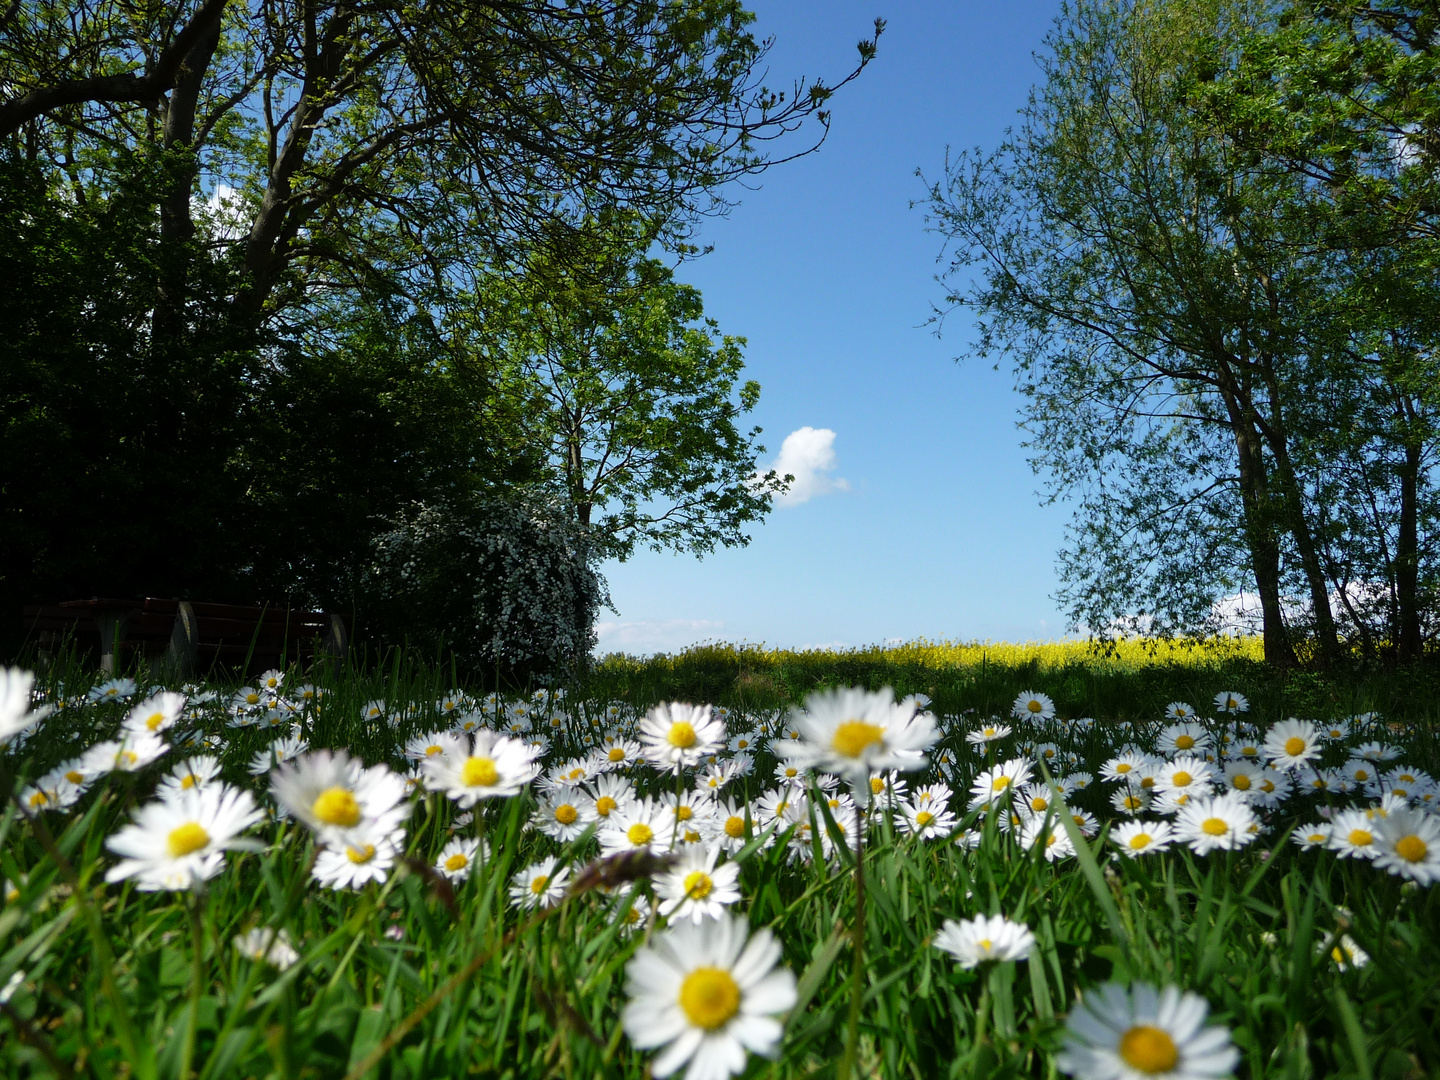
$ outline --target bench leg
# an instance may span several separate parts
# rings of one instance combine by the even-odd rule
[[[99,634],[100,658],[100,672],[114,676],[117,666],[116,652],[119,643],[123,638],[130,616],[126,613],[101,613],[94,616]]]
[[[170,640],[163,662],[177,677],[188,678],[194,671],[198,648],[198,626],[193,608],[189,603],[181,601],[178,606]]]

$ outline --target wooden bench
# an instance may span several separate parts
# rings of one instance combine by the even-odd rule
[[[183,676],[218,668],[236,674],[278,666],[283,662],[324,660],[343,661],[348,651],[348,633],[344,620],[337,614],[154,598],[139,600],[96,598],[24,607],[22,615],[24,635],[43,654],[55,652],[69,638],[88,652],[87,642],[97,642],[100,670],[116,672],[126,659],[138,656],[164,665]]]

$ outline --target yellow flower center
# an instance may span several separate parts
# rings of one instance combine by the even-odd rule
[[[1225,835],[1229,830],[1229,825],[1225,820],[1217,817],[1212,817],[1205,820],[1201,826],[1202,831],[1208,835],[1217,837]]]
[[[148,730],[154,731],[161,727],[164,723],[166,718],[164,712],[155,712],[146,719],[145,724]]]
[[[693,807],[682,805],[677,807],[675,814],[677,820],[682,821],[690,820],[693,816]]]
[[[1373,841],[1373,835],[1366,830],[1357,828],[1351,831],[1348,836],[1348,840],[1351,845],[1358,847],[1370,845]]]
[[[210,843],[210,835],[199,823],[188,822],[172,830],[168,837],[168,848],[172,858],[179,858],[201,850]]]
[[[927,811],[920,811],[915,818],[916,825],[922,828],[934,820],[934,815]]]
[[[1295,735],[1288,739],[1284,745],[1285,753],[1290,756],[1297,756],[1304,752],[1306,748],[1306,741],[1302,738]]]
[[[349,828],[354,827],[361,820],[361,808],[353,793],[348,789],[341,787],[332,787],[322,792],[316,799],[311,808],[315,817],[326,824]]]
[[[1193,777],[1187,772],[1182,770],[1175,772],[1172,776],[1171,781],[1173,786],[1180,787],[1189,786],[1193,781]]]
[[[1148,1025],[1139,1025],[1129,1029],[1120,1039],[1118,1049],[1121,1060],[1140,1073],[1153,1075],[1171,1072],[1179,1062],[1179,1051],[1172,1037],[1162,1029]]]
[[[626,755],[625,750],[621,747],[616,746],[611,748],[608,752],[607,757],[612,762],[624,761]]]
[[[1116,765],[1115,770],[1117,773],[1124,774],[1132,770],[1132,766],[1128,763],[1123,762]]]
[[[255,692],[251,692],[246,695],[245,701],[249,705],[257,705],[260,699],[260,695]]]
[[[376,854],[376,847],[370,843],[359,848],[353,847],[347,847],[347,857],[353,864],[362,865],[372,861]]]
[[[1156,781],[1154,777],[1142,777],[1140,784],[1143,789],[1148,789],[1154,787]]]
[[[457,852],[447,858],[444,865],[446,870],[453,872],[462,870],[468,865],[469,861],[468,857],[464,853]]]
[[[732,838],[741,838],[744,834],[744,820],[741,816],[733,815],[726,819],[724,826],[724,830],[727,835]]]
[[[787,766],[784,771],[786,778],[792,779],[798,776],[798,769],[793,766]]]
[[[1275,784],[1271,781],[1267,779],[1261,781],[1261,787],[1267,794],[1275,792]]]
[[[1044,705],[1039,700],[1031,699],[1027,704],[1028,711],[1038,714],[1044,711]]]
[[[860,758],[871,745],[879,745],[883,747],[884,729],[877,725],[869,724],[859,720],[850,720],[837,725],[832,740],[832,748],[845,758]]]
[[[431,757],[443,753],[443,748],[437,744],[431,744],[425,748],[425,757]]]
[[[680,721],[672,724],[667,735],[667,740],[671,746],[681,749],[687,749],[694,746],[697,740],[696,734],[692,725],[687,722]]]
[[[1039,796],[1035,796],[1030,801],[1031,808],[1038,812],[1046,809],[1048,805],[1048,800]]]
[[[549,879],[548,875],[537,875],[532,881],[530,885],[530,891],[537,896],[545,892]]]
[[[884,781],[881,777],[872,777],[870,781],[870,785],[872,793],[877,795],[883,792],[885,786]]]
[[[728,970],[712,967],[697,967],[686,976],[680,988],[679,1003],[686,1017],[694,1026],[710,1032],[722,1027],[738,1013],[741,1000],[740,988]]]
[[[578,810],[572,805],[567,803],[556,807],[554,814],[555,820],[561,824],[567,826],[573,824],[578,818]]]
[[[654,834],[650,826],[644,823],[636,823],[627,830],[627,837],[630,843],[636,846],[646,845],[652,841]]]
[[[1152,836],[1146,833],[1137,833],[1129,840],[1129,847],[1133,850],[1141,850],[1150,845],[1153,839]]]
[[[1143,802],[1138,796],[1128,795],[1123,800],[1125,809],[1130,810],[1134,810],[1142,808]]]
[[[688,874],[684,880],[684,891],[689,898],[699,900],[709,895],[713,888],[713,882],[710,876],[702,871],[697,870]]]
[[[1238,774],[1232,778],[1232,784],[1235,789],[1240,790],[1248,790],[1251,786],[1251,780],[1249,776],[1245,774]]]
[[[1362,768],[1361,769],[1357,769],[1353,775],[1355,780],[1363,783],[1369,779],[1369,772]]]
[[[42,806],[49,802],[49,796],[42,790],[36,790],[30,797],[28,801],[31,808]]]
[[[1175,745],[1178,749],[1185,750],[1192,749],[1195,745],[1195,740],[1191,735],[1179,735],[1175,740]]]
[[[991,786],[993,791],[1002,791],[1009,787],[1011,783],[1011,777],[1005,775],[994,778]]]
[[[74,784],[80,784],[84,779],[84,774],[77,770],[69,770],[64,775],[67,780]]]
[[[1428,845],[1416,835],[1411,834],[1403,837],[1395,843],[1394,850],[1401,858],[1411,863],[1417,863],[1423,860],[1428,852]]]
[[[462,768],[461,773],[462,782],[469,787],[486,787],[493,786],[499,781],[499,771],[493,759],[485,757],[471,757],[467,758]]]
[[[618,804],[615,799],[607,795],[608,796],[601,796],[596,802],[596,811],[601,817],[606,817],[617,808]]]

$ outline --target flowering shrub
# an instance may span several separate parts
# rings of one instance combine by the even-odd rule
[[[603,579],[596,570],[583,530],[554,501],[532,494],[523,498],[478,500],[470,505],[412,503],[391,522],[392,527],[371,540],[371,559],[362,576],[362,594],[386,638],[441,645],[463,665],[504,666],[515,671],[566,667],[587,656],[594,642],[593,623],[600,606],[610,603]]]

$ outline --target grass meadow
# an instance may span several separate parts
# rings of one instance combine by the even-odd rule
[[[1249,640],[1182,646],[1136,641],[1106,655],[1075,646],[918,644],[836,654],[715,646],[647,660],[608,656],[575,685],[463,688],[454,673],[394,657],[365,671],[281,670],[264,680],[181,683],[142,669],[108,682],[72,663],[35,672],[33,697],[17,704],[22,674],[11,672],[0,822],[0,1070],[12,1077],[186,1078],[727,1077],[1193,1076],[1418,1078],[1440,1074],[1440,858],[1436,744],[1437,674],[1354,671],[1335,677],[1267,671]],[[721,925],[775,945],[770,998],[746,982],[734,957],[697,961]],[[1029,937],[1013,959],[1000,938],[946,951],[946,923],[1000,915]],[[1144,987],[1192,994],[1190,1021],[1152,1009]],[[805,768],[815,754],[853,751],[854,769]],[[650,958],[669,957],[685,981],[667,984]],[[922,751],[868,759],[905,736]],[[714,706],[712,713],[660,710],[668,701]]]

